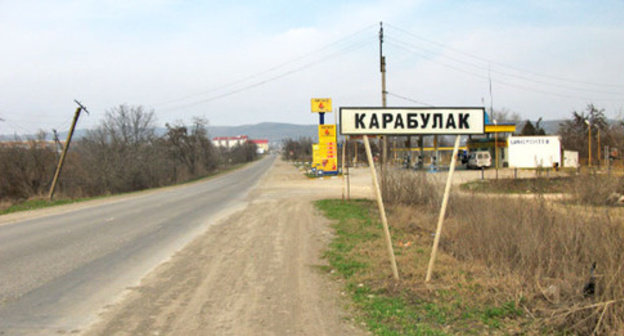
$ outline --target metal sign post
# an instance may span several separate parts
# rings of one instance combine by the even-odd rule
[[[407,108],[350,107],[341,107],[340,112],[340,132],[344,135],[362,135],[370,168],[381,219],[383,226],[394,277],[399,278],[385,211],[368,139],[368,135],[445,135],[452,134],[457,135],[455,142],[451,164],[443,199],[431,256],[426,278],[426,283],[430,280],[440,239],[452,181],[452,176],[455,168],[458,149],[461,135],[484,134],[485,128],[485,108],[457,107],[419,108],[415,107]]]

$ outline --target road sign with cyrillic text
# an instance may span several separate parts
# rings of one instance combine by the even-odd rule
[[[470,107],[410,108],[349,107],[348,107],[340,107],[340,133],[344,135],[416,135],[421,134],[426,135],[477,134],[483,134],[485,127],[485,109],[481,107]]]

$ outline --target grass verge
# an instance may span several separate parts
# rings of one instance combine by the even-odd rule
[[[439,273],[445,274],[436,280],[435,286],[427,286],[423,283],[426,265],[430,251],[431,234],[421,232],[420,237],[407,234],[412,229],[394,225],[392,234],[395,241],[395,251],[402,279],[398,282],[392,279],[383,236],[374,203],[365,199],[346,202],[338,200],[322,200],[316,202],[316,207],[334,222],[335,237],[328,247],[325,256],[329,263],[331,270],[345,281],[345,286],[355,306],[358,320],[364,323],[375,335],[449,335],[512,334],[523,329],[520,325],[527,322],[518,302],[514,300],[500,300],[487,294],[486,285],[478,279],[473,269],[463,267],[449,257],[441,256],[438,263]]]
[[[374,294],[392,294],[407,303],[415,302],[429,308],[420,315],[440,318],[426,321],[435,330],[458,334],[508,334],[541,335],[546,334],[579,335],[601,334],[608,335],[624,335],[624,281],[622,276],[624,267],[624,210],[605,201],[611,198],[611,193],[622,193],[623,177],[595,173],[575,176],[569,199],[545,198],[538,193],[531,197],[507,197],[503,194],[484,197],[475,193],[464,193],[451,195],[431,285],[423,283],[439,209],[438,191],[443,188],[426,177],[392,172],[385,180],[384,195],[401,281],[393,281],[390,275],[388,258],[382,239],[358,242],[351,252],[365,257],[359,261],[371,266],[367,270],[355,272],[359,288],[370,288]],[[372,224],[372,232],[382,232],[377,224]],[[369,218],[379,218],[372,211]]]
[[[68,204],[90,200],[97,198],[95,197],[91,198],[87,198],[65,199],[61,199],[50,201],[46,199],[30,199],[20,203],[12,205],[4,209],[0,209],[0,215],[3,215],[22,211],[26,211],[49,207]]]

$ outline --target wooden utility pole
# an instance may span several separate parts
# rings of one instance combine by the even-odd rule
[[[54,140],[56,145],[58,146],[58,150],[60,150],[62,151],[63,146],[60,141],[59,138],[58,133],[56,129],[52,129],[53,133]]]
[[[364,143],[372,178],[373,186],[376,196],[377,204],[381,219],[385,237],[387,250],[389,255],[393,276],[395,280],[399,280],[399,276],[394,253],[388,224],[384,206],[381,192],[378,181],[376,176],[376,172],[368,138],[367,134],[363,136]]]
[[[79,105],[75,112],[70,130],[67,139],[57,166],[48,197],[50,201],[53,199],[54,194],[57,182],[61,172],[63,166],[67,151],[68,151],[75,127],[79,118],[81,110],[84,110],[88,115],[88,110],[81,103],[76,100],[73,101]]]
[[[456,164],[457,156],[460,140],[460,135],[457,135],[455,140],[453,152],[450,166],[444,193],[440,212],[439,216],[436,230],[436,234],[434,238],[434,242],[430,259],[427,270],[425,281],[426,283],[430,282],[436,257],[443,226],[444,217],[445,215],[449,196],[452,183],[452,179]]]
[[[346,175],[345,171],[346,149],[347,146],[346,137],[342,145],[341,158],[342,156],[341,163],[341,175],[343,182],[342,195],[342,199],[344,202],[345,198],[346,181],[345,179]]]
[[[344,168],[345,169],[346,167],[346,174],[347,194],[347,200],[350,200],[350,183],[349,168],[348,155],[349,157],[348,148],[348,143],[349,137],[347,136],[346,135],[345,140],[343,147],[344,152],[343,157],[345,158],[346,162],[343,159],[343,174],[345,174]]]

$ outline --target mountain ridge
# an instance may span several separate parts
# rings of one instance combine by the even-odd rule
[[[208,133],[210,138],[216,137],[245,135],[252,139],[265,139],[274,144],[289,138],[296,139],[303,137],[309,137],[316,141],[317,137],[317,124],[298,124],[274,122],[261,122],[263,123],[241,125],[237,126],[207,126]],[[560,124],[569,119],[561,119],[559,120],[545,120],[540,123],[548,135],[556,134]],[[74,133],[74,139],[79,139],[87,134],[88,129],[77,129]],[[9,141],[15,139],[15,135],[0,135],[0,141]],[[527,120],[516,122],[516,133],[519,133]],[[155,131],[157,135],[162,135],[166,133],[166,127],[156,127]],[[33,139],[37,137],[36,133],[26,135],[17,136],[22,139]],[[67,136],[67,131],[59,133],[60,140],[64,140]],[[52,140],[52,133],[46,133],[46,140]],[[616,120],[609,120],[609,122],[616,122]],[[535,120],[530,121],[535,125]]]

